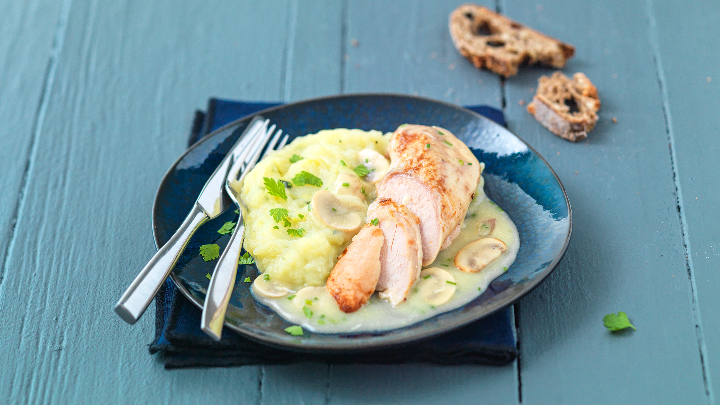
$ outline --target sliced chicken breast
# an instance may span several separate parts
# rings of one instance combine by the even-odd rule
[[[367,223],[354,238],[351,243],[345,250],[334,267],[326,283],[326,288],[336,301],[343,312],[348,313],[356,311],[366,302],[375,290],[381,270],[380,258],[384,240],[383,231],[378,227]]]
[[[389,199],[379,198],[368,207],[368,220],[373,222],[376,218],[385,238],[380,254],[381,270],[377,284],[376,290],[380,292],[380,296],[394,305],[401,303],[405,300],[411,288],[420,275],[423,251],[421,245],[421,237],[418,217],[407,208]]]
[[[454,232],[463,220],[479,182],[481,169],[480,164],[468,147],[460,141],[449,131],[442,128],[416,125],[402,125],[392,135],[388,149],[392,164],[387,174],[377,186],[377,197],[390,199],[401,205],[405,206],[419,218],[422,241],[422,264],[427,265],[433,262],[443,246],[448,245],[459,232]]]

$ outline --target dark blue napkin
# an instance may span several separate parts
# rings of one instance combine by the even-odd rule
[[[471,324],[439,336],[402,347],[359,354],[326,355],[301,353],[269,347],[255,342],[225,328],[220,342],[215,342],[199,329],[201,312],[180,293],[172,282],[168,280],[161,289],[156,299],[156,336],[150,347],[150,354],[158,353],[166,368],[233,366],[268,364],[288,364],[306,361],[325,362],[333,364],[380,364],[425,363],[451,365],[474,364],[504,365],[513,361],[517,355],[515,326],[512,306]],[[197,110],[188,143],[188,147],[209,133],[237,119],[281,103],[253,103],[214,99],[210,99],[206,113]],[[465,106],[470,109],[505,126],[503,113],[491,107],[483,106]]]

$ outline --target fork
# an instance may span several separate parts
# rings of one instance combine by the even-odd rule
[[[259,136],[250,146],[250,153],[246,155],[246,159],[240,159],[232,163],[225,182],[225,189],[228,195],[238,207],[239,216],[229,241],[212,274],[211,279],[206,295],[201,318],[201,329],[208,335],[216,341],[220,341],[226,311],[235,282],[242,243],[245,229],[238,194],[234,185],[239,186],[257,161],[266,141],[275,129],[274,124],[263,136]],[[264,158],[270,151],[283,149],[288,139],[288,135],[284,136],[281,141],[282,130],[278,130],[268,144],[262,157]]]

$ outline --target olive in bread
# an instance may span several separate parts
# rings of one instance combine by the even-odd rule
[[[527,110],[544,126],[555,134],[567,140],[575,142],[585,139],[589,131],[593,129],[598,119],[597,112],[601,105],[596,88],[583,73],[576,73],[571,79],[560,72],[556,72],[550,77],[542,76],[539,80],[537,91],[531,103],[527,106]]]
[[[502,15],[491,11],[487,8],[471,4],[464,4],[453,11],[450,16],[449,26],[452,39],[455,46],[459,52],[478,68],[485,68],[505,77],[514,76],[521,64],[540,64],[547,65],[557,68],[562,68],[568,59],[574,55],[575,50],[573,46],[544,35]]]

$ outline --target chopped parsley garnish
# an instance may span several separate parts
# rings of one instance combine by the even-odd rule
[[[462,166],[464,163],[465,162],[461,159],[459,159],[459,164]]]
[[[451,143],[445,140],[443,140],[444,143],[450,146],[453,146]]]
[[[287,299],[290,300],[294,299],[296,296],[295,294],[288,296]]]
[[[366,158],[365,161],[365,163],[369,163],[369,159]]]
[[[431,275],[427,275],[422,278],[424,279],[428,279],[433,276]]]
[[[369,222],[374,226],[377,226],[379,224],[379,220],[378,218],[375,218]]]
[[[285,329],[284,330],[288,333],[293,336],[301,336],[303,335],[303,331],[302,327],[297,325],[293,325]]]
[[[299,161],[304,159],[304,158],[296,154],[293,154],[289,159],[290,163],[295,163]]]
[[[448,280],[446,280],[446,283],[453,285],[456,285],[456,283]]]
[[[270,276],[269,274],[265,274],[264,273],[263,278],[265,281],[269,281],[270,280]]]
[[[306,306],[305,307],[304,305],[302,309],[304,314],[307,318],[311,318],[313,315],[314,314],[312,310]]]
[[[426,149],[429,149],[431,146],[429,143],[425,145]]]
[[[441,135],[445,136],[443,135],[446,135],[441,131],[438,130],[437,132]]]
[[[367,196],[364,187],[361,187],[361,191],[363,195]]]
[[[364,165],[360,164],[362,165],[359,165],[355,168],[353,170],[359,177],[363,177],[376,169],[369,169]]]
[[[225,222],[224,224],[217,232],[224,235],[232,232],[236,224],[235,222]]]
[[[631,329],[637,330],[630,322],[626,313],[620,311],[617,315],[613,313],[605,315],[603,319],[604,326],[609,330],[614,332],[628,328],[633,328]]]
[[[289,236],[291,236],[302,237],[305,230],[301,228],[299,229],[287,229],[287,232]]]
[[[343,166],[347,166],[345,162],[342,160],[340,160],[341,165]]]
[[[296,186],[312,185],[313,186],[321,187],[323,184],[322,180],[312,174],[305,171],[301,171],[300,173],[296,174],[292,181]]]
[[[287,196],[285,191],[285,187],[282,181],[277,181],[271,178],[263,177],[265,188],[267,192],[271,195],[282,199],[287,201]]]
[[[211,279],[211,275],[208,273],[207,272],[206,277],[209,281]]]
[[[472,165],[472,163],[470,162],[468,162],[468,165]]]
[[[274,208],[269,211],[270,215],[272,216],[276,223],[279,222],[285,218],[288,217],[289,213],[287,209],[283,208]]]
[[[249,283],[251,282],[251,278],[250,277],[246,277],[244,280],[244,282]]]
[[[247,265],[251,264],[254,264],[255,262],[254,258],[251,256],[250,256],[248,252],[245,252],[239,259],[238,265],[239,264]]]
[[[272,228],[274,229],[279,229],[279,225],[278,227],[277,225]]]
[[[215,244],[208,244],[200,246],[199,251],[204,261],[210,261],[218,258],[220,253],[219,245]]]
[[[508,271],[508,267],[503,267],[504,272],[505,271]]]
[[[304,215],[302,214],[298,214],[298,216],[300,219],[304,219]]]
[[[441,264],[441,266],[448,267],[449,267],[449,264]]]
[[[284,218],[283,219],[283,223],[284,227],[290,227],[292,224],[288,217]]]
[[[306,299],[305,302],[306,305],[312,305],[313,303],[313,301],[308,299]]]
[[[332,211],[336,212],[338,210],[336,208],[332,208]]]
[[[233,212],[236,214],[239,214],[239,209],[237,209]]]
[[[349,183],[342,183],[342,186],[345,187],[349,187]]]

